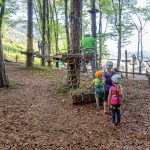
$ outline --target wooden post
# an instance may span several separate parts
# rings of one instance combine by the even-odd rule
[[[130,65],[132,65],[132,66],[133,75],[132,73],[134,79],[135,75],[134,73],[135,71],[135,66],[134,57],[132,57],[132,61],[131,61]]]
[[[134,74],[135,70],[135,64],[133,62],[132,66],[133,70],[133,79],[135,76]]]
[[[125,50],[125,60],[122,60],[122,62],[125,62],[125,68],[126,78],[128,78],[128,62],[132,61],[130,60],[128,60],[127,57],[127,50]]]
[[[16,57],[16,62],[18,62],[18,55],[16,55],[16,56],[15,59]]]
[[[150,73],[148,73],[148,85],[150,85]]]
[[[125,68],[126,74],[126,78],[128,78],[128,72],[127,74],[128,70],[128,66],[127,62],[128,64],[127,59],[127,50],[125,50]]]
[[[135,75],[135,65],[137,64],[136,61],[136,57],[133,53],[132,58],[132,60],[130,64],[131,66],[132,64],[132,68],[133,74],[132,73],[134,79]]]

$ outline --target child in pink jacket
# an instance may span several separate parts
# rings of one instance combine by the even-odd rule
[[[121,116],[120,113],[120,107],[122,99],[122,89],[120,84],[121,80],[121,76],[119,74],[115,74],[111,77],[112,83],[113,85],[111,86],[109,90],[108,101],[109,105],[111,109],[112,115],[112,123],[115,125],[120,125]]]

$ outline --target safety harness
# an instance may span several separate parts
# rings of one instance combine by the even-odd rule
[[[120,109],[120,105],[119,100],[120,102],[119,97],[120,93],[119,92],[115,86],[116,90],[115,93],[113,93],[112,97],[116,97],[117,99],[117,104],[113,105],[111,104],[108,106],[112,109]]]

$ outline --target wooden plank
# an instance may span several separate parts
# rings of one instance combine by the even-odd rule
[[[29,54],[33,54],[35,52],[30,51],[32,52],[27,51],[29,52],[25,51],[20,51],[21,54],[25,54],[25,55]]]
[[[42,58],[51,58],[51,56],[45,55],[43,55],[37,52],[32,52],[20,51],[20,53],[25,55],[29,54],[33,54],[35,56],[33,57]]]

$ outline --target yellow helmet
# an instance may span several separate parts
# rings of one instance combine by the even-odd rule
[[[103,74],[101,70],[97,71],[96,70],[95,77],[99,78],[102,77],[102,73]]]

